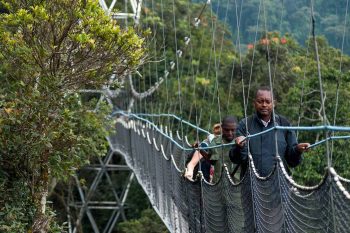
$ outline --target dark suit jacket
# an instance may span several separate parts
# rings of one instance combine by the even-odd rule
[[[266,176],[270,174],[276,162],[276,152],[275,137],[276,131],[273,130],[269,132],[252,138],[248,141],[242,149],[237,144],[232,148],[229,155],[232,162],[238,164],[242,164],[242,169],[241,176],[243,176],[245,172],[248,160],[248,144],[256,169],[260,176]],[[302,154],[296,149],[297,143],[296,137],[294,131],[277,130],[277,141],[278,153],[286,165],[287,164],[292,167],[298,166],[302,159]],[[257,114],[255,114],[247,118],[247,122],[249,131],[249,134],[255,134],[269,129],[275,125],[272,118],[267,127],[264,126]],[[237,129],[236,136],[247,136],[246,123],[246,118],[240,121]],[[282,126],[291,126],[288,120],[282,116],[276,114],[276,124]]]

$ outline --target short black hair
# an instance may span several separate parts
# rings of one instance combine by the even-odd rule
[[[271,92],[271,88],[268,86],[261,86],[258,88],[257,89],[255,93],[255,100],[259,91],[267,91]]]
[[[221,124],[224,125],[231,123],[233,123],[237,124],[237,120],[236,117],[232,116],[225,116],[222,120]]]

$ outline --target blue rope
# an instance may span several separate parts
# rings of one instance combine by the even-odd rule
[[[119,114],[130,117],[133,117],[141,121],[145,122],[149,124],[157,131],[164,136],[170,140],[177,146],[181,149],[185,151],[191,151],[195,148],[190,147],[184,147],[174,140],[169,136],[164,133],[152,122],[135,114],[127,113],[126,113],[122,111],[118,111],[116,112],[115,112],[111,115]],[[206,149],[216,148],[230,146],[234,145],[236,143],[232,142],[234,143],[223,144],[214,146],[206,147],[199,147],[195,149],[197,149],[201,150],[201,149],[205,150]]]
[[[315,131],[319,130],[332,131],[337,131],[350,132],[350,127],[336,126],[324,125],[322,126],[276,126],[272,129],[283,130],[290,130],[307,131]]]
[[[184,120],[173,114],[155,114],[137,113],[133,113],[133,115],[139,116],[156,117],[170,117],[174,118],[179,121],[201,132],[206,134],[210,134],[210,132],[199,127],[189,122]],[[123,111],[116,111],[112,113],[112,115],[119,114],[117,113],[121,114],[126,113]]]
[[[350,127],[332,126],[324,126],[283,126],[275,126],[267,130],[254,134],[248,135],[245,140],[259,136],[267,133],[274,130],[291,130],[308,131],[312,131],[321,130],[350,132]],[[176,146],[185,151],[191,151],[195,148],[189,147],[184,147],[177,142],[172,138],[164,133],[152,122],[146,119],[139,116],[153,116],[158,117],[163,116],[172,117],[178,120],[182,120],[182,119],[172,114],[147,114],[141,113],[137,114],[127,113],[123,111],[116,111],[112,113],[112,116],[119,114],[129,117],[133,117],[141,121],[145,122],[149,124],[157,131],[165,137],[172,141]],[[308,148],[312,148],[317,146],[328,141],[335,140],[346,139],[350,139],[350,135],[348,136],[332,136],[310,145]],[[203,148],[201,146],[195,149],[210,149],[231,146],[235,144],[235,142],[231,143],[223,144],[219,145],[211,146]],[[202,132],[209,134],[209,132],[205,130],[186,121],[182,121],[192,127],[197,129]]]
[[[313,144],[308,147],[308,148],[312,148],[325,142],[328,141],[336,140],[341,139],[350,139],[350,138],[349,134],[348,136],[332,136],[322,140]]]
[[[194,149],[192,148],[186,148],[184,147],[174,140],[169,136],[164,133],[152,122],[144,118],[137,116],[136,114],[126,113],[122,111],[117,111],[119,112],[115,112],[111,115],[114,116],[116,114],[120,114],[125,116],[130,117],[130,116],[135,118],[141,121],[145,122],[149,124],[161,134],[165,137],[172,141],[173,143],[181,149],[185,151],[190,151]]]

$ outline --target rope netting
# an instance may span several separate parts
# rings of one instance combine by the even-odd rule
[[[181,159],[189,152],[180,148],[175,142],[181,145],[186,143],[178,134],[174,134],[169,130],[137,120],[130,120],[126,122],[119,121],[116,125],[117,134],[110,137],[114,151],[123,155],[150,199],[151,203],[171,232],[295,232],[348,232],[350,220],[350,202],[349,195],[346,191],[350,184],[349,180],[339,177],[332,168],[318,185],[311,187],[306,187],[296,184],[287,174],[281,159],[269,176],[263,178],[258,176],[253,172],[247,172],[244,178],[238,183],[234,183],[225,166],[220,180],[214,185],[202,179],[192,182],[183,177],[184,164]],[[250,159],[249,171],[254,170],[252,159]]]

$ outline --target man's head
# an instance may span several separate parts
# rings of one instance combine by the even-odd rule
[[[213,133],[215,136],[220,135],[221,135],[221,124],[220,123],[216,123],[215,125],[214,123],[213,129]]]
[[[226,140],[227,142],[231,142],[234,138],[235,137],[235,133],[237,125],[237,121],[235,117],[229,116],[227,116],[223,118],[221,123],[222,133],[222,138]]]
[[[257,90],[254,101],[254,106],[256,111],[260,118],[264,120],[264,121],[268,121],[271,117],[272,112],[273,108],[273,103],[271,89],[267,87],[261,87]]]

